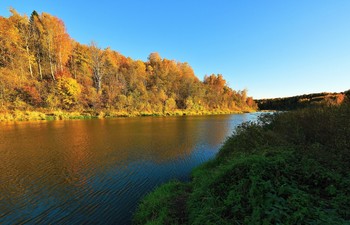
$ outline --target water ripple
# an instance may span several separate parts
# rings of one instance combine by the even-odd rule
[[[1,160],[0,169],[0,224],[130,224],[132,213],[135,209],[139,199],[160,184],[172,179],[189,180],[192,168],[214,157],[220,145],[239,123],[247,120],[254,119],[253,115],[230,115],[228,116],[156,118],[122,118],[107,120],[66,121],[56,121],[44,123],[26,123],[22,125],[10,126],[0,126],[0,156]]]

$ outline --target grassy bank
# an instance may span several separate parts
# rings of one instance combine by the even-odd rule
[[[39,111],[28,111],[14,110],[12,111],[8,111],[0,112],[0,122],[21,121],[49,120],[57,120],[80,119],[102,118],[121,117],[126,117],[149,116],[173,116],[196,115],[209,115],[230,114],[237,113],[254,112],[251,110],[241,111],[219,110],[205,111],[207,110],[199,111],[188,111],[178,110],[166,112],[139,112],[117,111],[102,110],[100,111],[82,112],[60,111],[62,110],[52,111],[47,111],[43,110]]]
[[[192,174],[192,181],[186,184],[174,181],[158,188],[143,199],[140,203],[137,211],[134,216],[134,224],[350,224],[350,176],[348,170],[350,166],[350,105],[343,105],[338,107],[325,107],[305,109],[291,112],[266,115],[260,119],[258,123],[250,123],[244,124],[237,129],[234,135],[228,138],[215,159],[195,169]]]

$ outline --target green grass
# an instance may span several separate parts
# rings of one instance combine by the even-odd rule
[[[161,224],[176,224],[181,220],[185,224],[350,224],[350,176],[348,170],[350,166],[350,105],[345,104],[338,107],[321,107],[268,115],[261,117],[258,123],[247,123],[240,126],[233,136],[229,137],[221,149],[216,158],[195,169],[192,174],[192,181],[187,184],[186,197],[182,203],[182,207],[176,207],[187,211],[180,213],[165,213],[162,211],[171,208],[174,201],[185,194],[176,192],[165,184],[142,200],[134,218],[136,224],[150,224],[154,221],[161,221]],[[155,207],[143,207],[148,205],[150,200]],[[140,217],[136,215],[149,215],[152,209],[152,216]],[[180,182],[175,186],[181,186]]]
[[[139,210],[134,217],[134,223],[137,224],[157,225],[170,224],[183,224],[187,222],[183,220],[188,216],[184,216],[183,212],[187,210],[183,208],[183,204],[187,199],[188,185],[181,183],[177,181],[172,181],[168,183],[163,185],[157,189],[151,194],[147,195],[144,200],[139,206]]]

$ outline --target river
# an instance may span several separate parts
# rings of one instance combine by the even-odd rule
[[[208,116],[152,117],[78,120],[10,123],[0,123],[0,224],[130,224],[133,213],[140,198],[161,184],[172,179],[186,181],[190,179],[190,172],[196,166],[213,158],[224,141],[234,130],[237,125],[245,121],[256,120],[259,113],[246,114]]]

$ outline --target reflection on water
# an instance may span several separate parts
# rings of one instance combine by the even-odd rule
[[[11,224],[20,223],[43,224],[56,223],[79,224],[83,223],[96,224],[128,224],[139,199],[156,186],[171,179],[188,180],[191,169],[213,157],[224,140],[233,130],[235,126],[244,121],[256,119],[257,114],[244,114],[219,116],[122,118],[97,120],[63,121],[0,124],[0,224]]]

